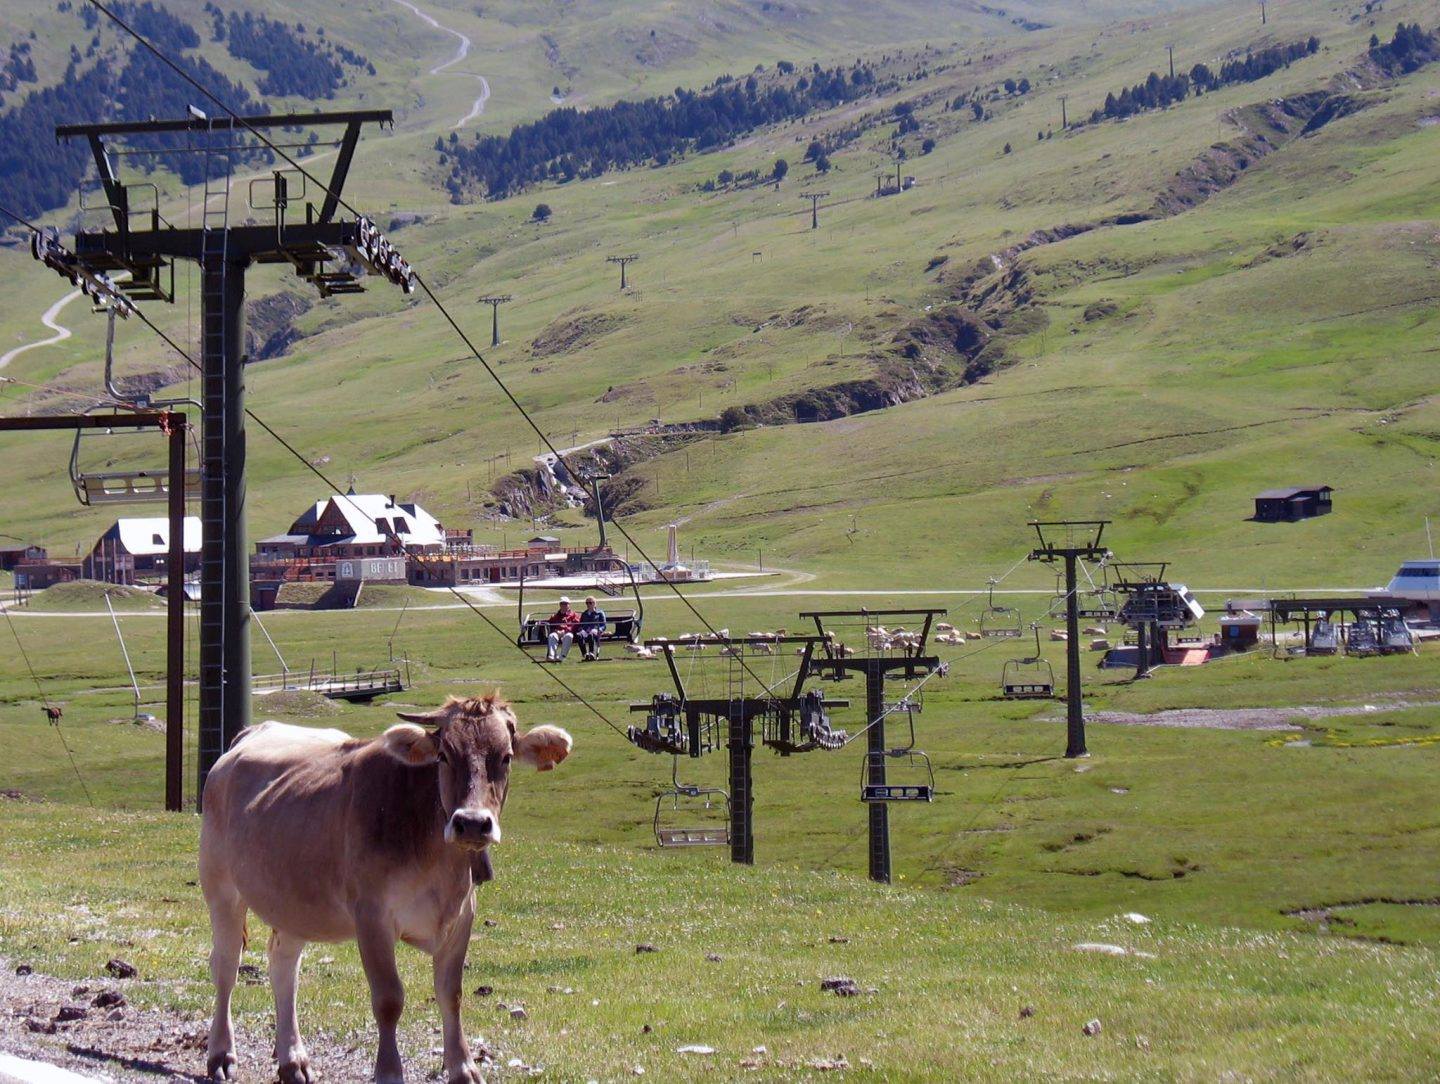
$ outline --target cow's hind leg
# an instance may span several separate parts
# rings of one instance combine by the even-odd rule
[[[473,1061],[464,1034],[460,1010],[462,995],[463,969],[474,917],[474,893],[467,893],[464,905],[447,935],[434,954],[434,976],[435,992],[443,1027],[444,1056],[447,1084],[483,1084],[483,1079]]]
[[[211,973],[216,993],[215,1007],[207,1045],[207,1076],[213,1080],[238,1080],[238,1062],[235,1054],[231,1010],[231,999],[246,938],[246,906],[233,886],[226,884],[213,884],[207,881],[205,891],[212,929]]]
[[[275,1054],[280,1084],[311,1084],[312,1079],[307,1053],[300,1037],[296,1006],[297,987],[301,957],[305,944],[303,940],[279,931],[272,931],[269,944],[269,973],[276,1010],[276,1037]]]
[[[372,1010],[377,1023],[379,1035],[374,1078],[377,1084],[403,1084],[403,1065],[397,1042],[397,1026],[404,1007],[404,989],[396,967],[394,927],[378,915],[357,916],[357,944],[371,992]]]

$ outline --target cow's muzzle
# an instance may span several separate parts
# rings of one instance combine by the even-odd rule
[[[446,841],[470,848],[481,848],[500,841],[501,833],[498,817],[489,809],[461,809],[454,812],[447,823],[445,831]]]

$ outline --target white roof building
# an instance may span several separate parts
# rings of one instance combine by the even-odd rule
[[[331,545],[377,545],[396,539],[407,548],[416,549],[445,546],[445,533],[439,521],[416,503],[398,502],[393,497],[382,494],[336,494],[326,499],[318,501],[292,524],[287,534],[262,541],[270,543],[290,543],[312,547]]]
[[[120,550],[133,556],[147,557],[165,555],[169,549],[169,520],[163,517],[149,518],[119,518],[97,543],[97,549],[103,544],[117,544]],[[183,522],[183,549],[185,553],[199,553],[201,548],[202,529],[199,517],[187,516]]]

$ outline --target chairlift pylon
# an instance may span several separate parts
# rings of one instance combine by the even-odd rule
[[[1002,671],[1001,692],[1006,699],[1048,699],[1054,696],[1055,684],[1053,667],[1042,655],[1039,632],[1040,625],[1037,621],[1031,625],[1035,640],[1035,652],[1033,656],[1006,660]]]
[[[730,824],[731,808],[729,794],[724,789],[682,783],[678,777],[678,756],[673,759],[671,789],[657,796],[653,824],[657,845],[663,847],[727,846],[730,842]]]

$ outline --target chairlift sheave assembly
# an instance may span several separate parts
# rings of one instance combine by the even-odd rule
[[[1035,638],[1035,652],[1033,656],[1007,660],[1002,668],[1001,695],[1008,699],[1048,699],[1054,697],[1055,685],[1053,667],[1042,655],[1039,632],[1039,623],[1032,623],[1031,627]]]

